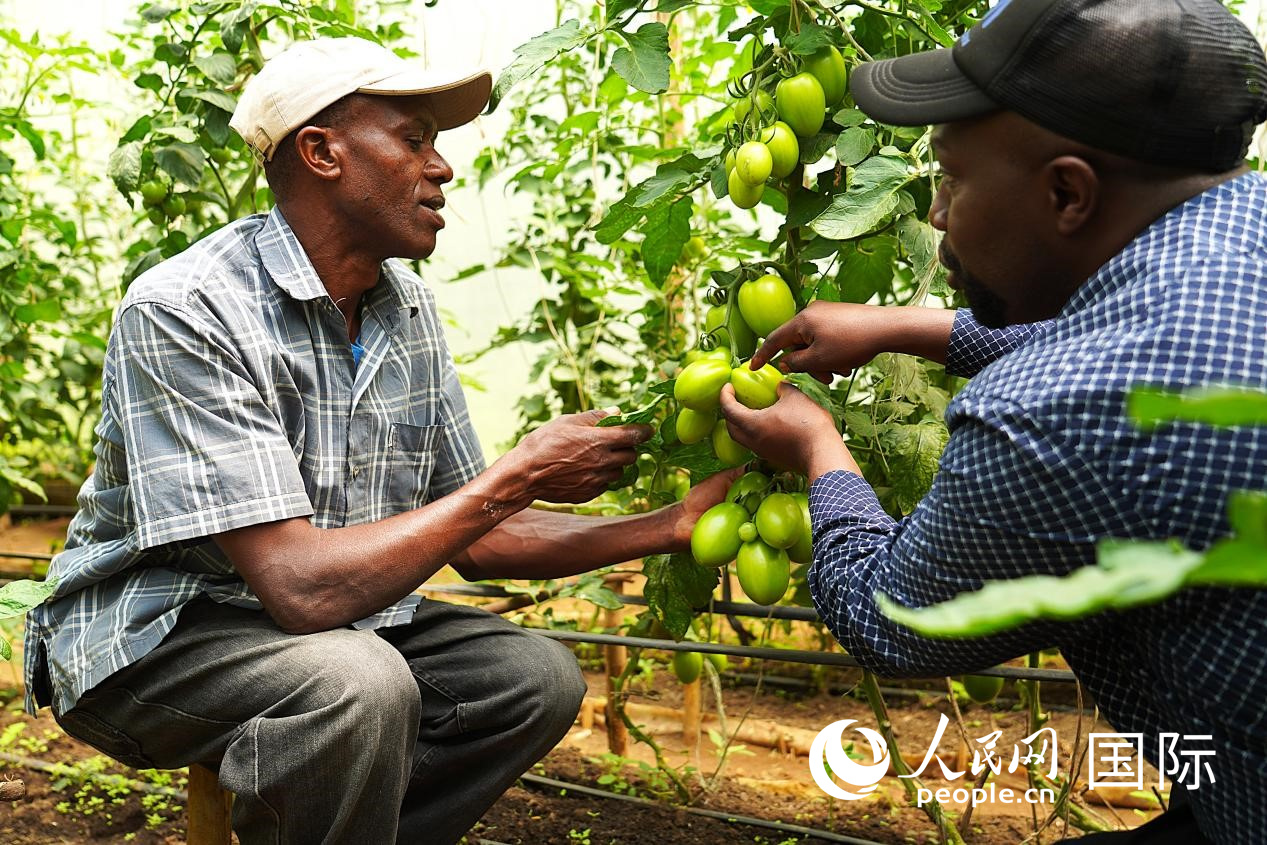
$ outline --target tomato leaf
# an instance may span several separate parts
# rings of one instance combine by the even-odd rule
[[[1226,388],[1197,390],[1181,393],[1149,388],[1138,388],[1130,392],[1127,400],[1128,412],[1146,431],[1172,421],[1197,422],[1220,426],[1257,425],[1267,424],[1267,393]]]
[[[693,211],[693,202],[688,195],[669,205],[648,213],[643,229],[646,234],[642,247],[642,257],[648,276],[657,289],[663,288],[664,283],[681,256],[683,248],[690,238],[691,228],[690,222]]]
[[[57,585],[57,578],[46,581],[20,580],[10,582],[0,588],[0,619],[21,616],[41,604],[54,593]]]
[[[194,63],[210,80],[225,86],[231,85],[235,80],[237,72],[237,63],[233,56],[226,52],[218,51],[208,55],[200,56],[194,59]]]
[[[899,206],[898,192],[911,178],[906,161],[896,156],[876,155],[863,162],[855,169],[848,190],[836,195],[827,210],[809,225],[819,235],[838,240],[846,240],[867,234],[880,227]]]
[[[884,454],[896,503],[904,514],[910,513],[928,492],[937,471],[941,454],[948,440],[948,432],[943,424],[933,421],[922,421],[915,424],[888,424],[880,427],[880,444]]]
[[[644,573],[646,580],[643,591],[649,608],[677,641],[681,641],[688,631],[696,609],[707,606],[720,579],[720,569],[700,566],[686,553],[654,555],[644,559]]]
[[[205,164],[205,152],[195,144],[177,142],[160,148],[154,154],[157,165],[175,179],[192,187],[197,187],[201,180]]]
[[[646,215],[658,208],[666,206],[698,188],[715,163],[713,159],[701,159],[689,152],[677,159],[660,165],[652,176],[631,188],[627,194],[609,207],[607,213],[595,227],[595,237],[601,244],[612,244]]]
[[[111,152],[107,166],[107,173],[120,191],[126,194],[136,190],[140,181],[142,152],[142,144],[137,141],[131,141],[120,146]]]
[[[848,128],[837,137],[835,145],[837,159],[840,164],[847,166],[855,166],[864,160],[871,152],[875,144],[876,138],[874,131],[870,129],[856,126]]]
[[[666,398],[663,394],[655,398],[651,403],[639,409],[619,414],[615,414],[604,417],[596,423],[596,427],[611,427],[632,424],[648,424],[654,421],[659,404]]]
[[[668,90],[671,62],[669,53],[668,30],[664,23],[650,22],[640,27],[636,33],[620,31],[629,46],[618,49],[612,59],[612,68],[632,86],[644,92],[658,94]]]
[[[822,48],[835,45],[830,30],[816,23],[803,23],[799,32],[789,35],[784,41],[784,45],[793,53],[797,55],[808,56]]]
[[[502,71],[493,88],[487,110],[488,114],[493,112],[504,97],[518,82],[537,73],[545,64],[560,54],[581,45],[591,37],[592,31],[581,28],[578,20],[568,20],[558,27],[546,32],[515,48],[516,58]]]
[[[697,483],[729,467],[714,454],[710,439],[705,440],[689,445],[677,444],[665,457],[666,464],[684,469],[690,473],[692,484]]]

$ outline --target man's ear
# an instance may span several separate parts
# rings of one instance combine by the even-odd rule
[[[330,136],[330,131],[327,127],[307,126],[299,130],[295,138],[296,151],[303,166],[319,178],[327,181],[337,179],[341,173],[341,160],[335,145]]]
[[[1101,182],[1094,168],[1083,158],[1070,154],[1051,160],[1046,167],[1049,209],[1053,214],[1058,233],[1063,236],[1069,236],[1078,232],[1094,215],[1100,202]]]

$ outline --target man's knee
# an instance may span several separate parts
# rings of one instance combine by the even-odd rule
[[[417,685],[403,656],[387,642],[369,632],[342,629],[311,636],[296,648],[294,671],[296,675],[295,695],[304,699],[303,709],[320,709],[329,712],[357,729],[384,732],[415,729],[420,713],[420,698]]]
[[[527,697],[544,727],[553,726],[558,734],[565,732],[575,719],[587,690],[586,682],[573,653],[560,642],[538,635],[529,634],[524,648],[531,653],[530,664],[535,671],[524,673],[524,682],[528,684]]]

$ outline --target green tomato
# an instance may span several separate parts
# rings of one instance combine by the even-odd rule
[[[738,534],[739,527],[749,520],[749,513],[741,506],[731,502],[721,502],[703,513],[692,530],[691,543],[692,554],[697,563],[703,566],[720,567],[734,559],[741,545]]]
[[[776,105],[779,117],[790,126],[797,135],[803,137],[814,136],[820,129],[824,123],[826,104],[823,89],[818,80],[809,72],[803,72],[794,76],[780,81],[776,88]]]
[[[722,343],[729,345],[740,358],[750,358],[756,348],[756,337],[752,330],[743,319],[737,304],[730,307],[730,316],[727,322],[727,304],[710,306],[705,316],[705,330],[712,333]]]
[[[743,504],[750,513],[754,513],[770,484],[770,478],[757,470],[746,473],[732,483],[726,495],[726,500]]]
[[[697,235],[691,237],[683,247],[683,253],[686,258],[695,261],[699,261],[707,257],[709,251],[705,240],[701,237]]]
[[[784,549],[792,547],[803,534],[804,524],[799,503],[789,493],[772,493],[763,499],[753,518],[762,540],[774,548]]]
[[[981,703],[987,703],[995,699],[1003,687],[1004,679],[997,676],[965,675],[962,680],[965,690],[973,701]]]
[[[788,556],[784,550],[774,548],[759,539],[741,545],[736,558],[737,564],[736,571],[740,585],[750,600],[759,605],[771,605],[780,600],[787,591],[790,581],[790,564]]]
[[[735,171],[743,181],[752,186],[763,185],[770,176],[772,169],[772,158],[770,150],[761,141],[748,141],[741,146],[736,155],[736,162]]]
[[[761,132],[759,139],[768,149],[772,158],[772,166],[771,175],[778,180],[791,174],[799,162],[799,144],[795,134],[789,125],[781,120]]]
[[[730,380],[738,400],[748,408],[758,410],[770,407],[777,402],[779,384],[784,381],[784,375],[771,364],[767,363],[758,370],[753,371],[744,363],[732,370]]]
[[[677,401],[683,406],[699,412],[715,411],[719,405],[719,395],[723,386],[728,382],[731,368],[729,362],[711,358],[701,358],[686,366],[678,376],[675,383],[674,394]]]
[[[688,684],[697,681],[702,671],[703,657],[700,653],[679,651],[673,653],[672,664],[674,672],[681,683]]]
[[[688,445],[699,442],[710,436],[711,432],[717,421],[716,413],[712,411],[700,412],[684,406],[677,415],[676,430],[677,438],[682,443]]]
[[[727,467],[740,466],[753,458],[752,452],[735,442],[729,434],[725,420],[718,420],[712,434],[712,443],[715,454]]]
[[[740,287],[737,298],[739,310],[744,320],[758,336],[765,337],[796,315],[796,303],[791,291],[785,281],[777,275],[767,274],[757,279],[744,282]]]
[[[836,47],[830,45],[821,48],[804,61],[803,68],[817,79],[824,93],[825,104],[828,108],[834,106],[842,100],[847,89],[847,71],[844,58]]]
[[[186,201],[181,195],[171,195],[162,201],[161,206],[162,210],[168,217],[173,219],[182,215],[186,209]]]
[[[226,164],[233,156],[232,151],[224,147],[213,148],[209,153],[211,159],[218,164]]]
[[[163,212],[160,206],[148,209],[147,216],[151,223],[156,226],[160,226],[165,225],[167,221],[167,217]]]
[[[142,198],[144,207],[154,207],[160,205],[168,193],[168,188],[160,181],[156,179],[151,179],[141,184],[140,191]]]
[[[728,150],[724,159],[724,165],[727,175],[728,175],[734,171],[736,164],[736,151],[733,149]]]
[[[759,203],[765,188],[764,183],[753,185],[747,182],[741,177],[737,165],[729,174],[727,182],[729,195],[733,203],[741,209],[749,209],[754,207]]]
[[[788,549],[789,558],[793,561],[799,563],[810,563],[813,559],[812,527],[809,506],[809,496],[805,493],[793,493],[792,496],[797,502],[800,507],[803,521],[803,530],[795,544]]]
[[[762,115],[770,114],[774,108],[774,100],[768,92],[762,89],[757,89],[746,96],[736,101],[733,108],[736,122],[743,123],[752,111],[754,97],[756,102],[758,119],[760,121]]]
[[[742,543],[751,542],[758,538],[758,532],[754,523],[750,522],[745,522],[739,529],[738,535]]]
[[[714,653],[708,653],[706,656],[719,674],[725,671],[729,668],[729,663],[727,655]]]

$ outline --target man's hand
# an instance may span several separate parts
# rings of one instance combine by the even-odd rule
[[[700,516],[711,507],[723,501],[730,486],[744,471],[742,467],[718,473],[691,488],[686,497],[681,501],[669,507],[674,513],[674,519],[672,524],[673,550],[682,551],[689,549],[691,533]]]
[[[605,491],[608,485],[620,479],[625,467],[634,463],[637,456],[635,446],[651,437],[652,429],[645,425],[597,427],[596,423],[609,413],[605,411],[590,411],[557,418],[526,436],[505,456],[524,485],[527,498],[564,503],[586,502]]]
[[[821,474],[834,469],[844,469],[861,474],[843,442],[829,413],[791,385],[785,382],[779,385],[779,398],[775,404],[763,410],[751,410],[737,401],[732,385],[723,386],[720,399],[720,409],[732,438],[771,463],[807,476],[811,482]]]
[[[786,323],[774,330],[752,357],[751,366],[754,370],[760,368],[782,350],[788,350],[779,361],[779,366],[786,372],[796,371],[809,373],[824,383],[830,383],[833,374],[846,375],[883,352],[900,352],[917,355],[944,363],[949,335],[955,312],[929,308],[889,307],[815,301]]]

